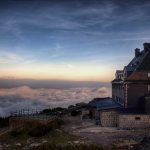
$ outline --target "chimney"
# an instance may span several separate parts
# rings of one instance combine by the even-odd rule
[[[140,50],[141,49],[137,48],[135,50],[135,57],[139,57],[141,53],[140,54]]]
[[[150,50],[150,43],[145,43],[143,44],[145,52]]]

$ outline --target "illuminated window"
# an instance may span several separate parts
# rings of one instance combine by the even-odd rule
[[[148,73],[148,77],[150,78],[150,73]]]

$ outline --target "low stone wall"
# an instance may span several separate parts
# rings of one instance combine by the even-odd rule
[[[45,118],[31,117],[12,117],[10,118],[9,119],[9,128],[12,129],[19,128],[23,126],[24,124],[25,126],[25,123],[33,121],[38,123],[47,124],[50,120],[51,122],[52,118]]]
[[[100,120],[101,126],[106,127],[116,127],[117,125],[118,120],[117,122],[118,118],[118,112],[114,110],[110,110],[108,111],[101,111],[100,114]]]
[[[141,115],[135,114],[137,115],[130,114],[124,115],[126,114],[120,114],[118,117],[118,127],[122,129],[126,129],[139,128],[145,128],[150,127],[150,115]]]

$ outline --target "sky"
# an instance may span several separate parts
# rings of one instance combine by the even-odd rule
[[[116,69],[123,69],[134,56],[134,49],[137,47],[142,49],[144,42],[150,42],[150,0],[69,0],[1,0],[0,4],[0,78],[11,79],[20,79],[53,80],[89,81],[97,81],[108,82],[113,79]]]

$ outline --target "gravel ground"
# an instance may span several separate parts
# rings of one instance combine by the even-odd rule
[[[66,123],[63,128],[65,131],[73,134],[79,136],[84,139],[88,142],[92,143],[97,145],[110,147],[113,145],[120,147],[128,146],[130,145],[134,145],[140,143],[144,137],[149,137],[150,135],[150,129],[132,130],[119,130],[116,128],[109,127],[111,128],[97,126],[91,121],[89,120],[85,121],[81,121],[80,117],[68,117],[64,119]]]

